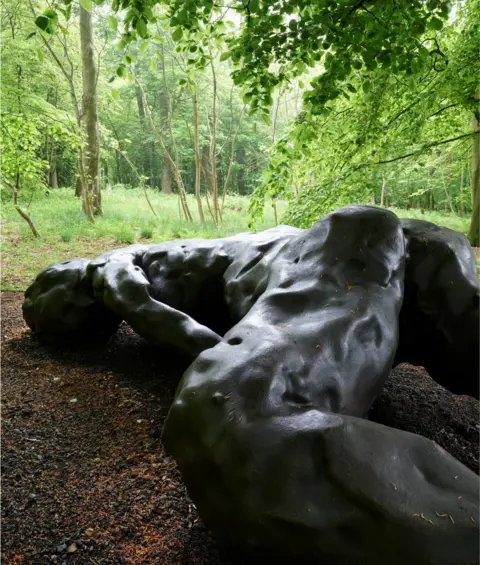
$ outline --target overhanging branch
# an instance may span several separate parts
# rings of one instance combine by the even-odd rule
[[[448,139],[429,143],[424,145],[419,149],[403,155],[399,156],[386,160],[378,161],[374,162],[375,165],[386,164],[404,159],[421,153],[427,149],[456,141],[462,139],[474,136],[479,134],[480,132],[476,131],[477,132],[472,132]]]

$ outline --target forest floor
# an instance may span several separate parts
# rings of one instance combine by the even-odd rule
[[[124,324],[106,345],[60,351],[39,345],[24,323],[21,312],[23,293],[5,291],[2,295],[2,510],[2,563],[9,565],[44,564],[77,565],[228,565],[232,560],[221,552],[202,523],[186,491],[175,463],[164,451],[160,442],[161,429],[186,361],[151,345],[137,336]],[[478,474],[479,444],[478,401],[469,397],[453,395],[435,383],[421,368],[402,364],[393,371],[371,411],[371,418],[390,426],[421,434],[435,441]]]

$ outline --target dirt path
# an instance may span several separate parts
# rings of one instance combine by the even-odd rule
[[[222,555],[201,522],[186,492],[174,462],[163,452],[159,437],[178,380],[186,365],[184,360],[150,346],[125,326],[104,346],[81,350],[57,351],[41,347],[31,336],[21,317],[22,293],[2,293],[2,479],[2,563],[9,564],[178,565],[226,565],[232,562]],[[434,383],[423,370],[405,365],[394,371],[372,410],[372,418],[389,425],[421,433],[435,440],[478,473],[478,402],[468,397],[455,397]]]

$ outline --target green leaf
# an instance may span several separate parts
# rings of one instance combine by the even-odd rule
[[[112,98],[117,101],[120,101],[120,95],[118,91],[119,90],[113,89],[111,92]]]
[[[188,14],[186,9],[182,9],[177,15],[177,22],[181,24],[184,24],[187,20],[188,18]]]
[[[258,12],[259,6],[259,0],[250,0],[247,5],[249,9],[250,13],[252,13],[254,14]]]
[[[163,61],[163,56],[161,52],[157,51],[156,50],[155,55],[160,61]]]
[[[271,123],[270,116],[271,115],[263,113],[261,117],[266,124],[270,126]]]
[[[26,38],[26,40],[27,40],[36,35],[37,32],[35,31],[31,32]]]
[[[253,133],[257,133],[257,126],[256,122],[254,122],[252,128]]]
[[[125,65],[121,65],[117,68],[116,73],[119,77],[125,77],[126,75],[126,70]]]
[[[146,38],[148,34],[148,31],[146,23],[141,17],[137,21],[136,25],[136,29],[141,38]]]
[[[153,59],[152,59],[149,65],[149,70],[152,72],[156,72],[157,70],[157,65],[155,60]]]
[[[39,48],[37,48],[36,51],[37,56],[40,62],[43,62],[44,60],[44,56],[43,51]]]
[[[364,81],[362,84],[362,88],[365,93],[368,93],[371,89],[371,83],[368,81]]]
[[[141,45],[139,49],[139,54],[143,54],[147,51],[149,47],[149,43],[146,41],[144,41]]]
[[[80,0],[80,3],[83,8],[87,11],[91,11],[93,6],[93,4],[92,0]]]
[[[44,11],[43,15],[50,19],[53,23],[53,24],[57,24],[58,20],[58,16],[56,12],[55,11],[51,9],[48,9]]]
[[[443,21],[438,18],[433,17],[430,21],[429,20],[428,27],[431,29],[438,31],[442,29],[443,27]]]
[[[182,85],[180,86],[187,84],[187,80],[183,78],[179,80],[179,85]]]
[[[231,52],[229,51],[227,51],[222,53],[219,60],[220,60],[220,62],[224,61],[230,58],[231,56]]]
[[[117,19],[113,16],[109,15],[108,18],[108,22],[110,26],[111,29],[115,32],[116,32],[118,27],[118,23]]]
[[[177,27],[173,33],[172,36],[172,40],[176,42],[180,41],[182,39],[183,35],[183,30],[181,27]]]
[[[46,16],[42,15],[37,17],[35,21],[35,25],[41,29],[43,31],[47,31],[47,29],[50,25],[50,19]]]
[[[116,77],[115,76],[111,76],[111,78],[110,76],[107,82],[109,83],[112,83],[115,79]]]

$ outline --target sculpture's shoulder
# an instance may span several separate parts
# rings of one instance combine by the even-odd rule
[[[460,232],[422,220],[412,219],[402,219],[401,223],[407,246],[407,279],[413,278],[421,278],[430,280],[430,274],[437,271],[437,275],[442,271],[446,276],[455,272],[455,276],[459,275],[463,280],[468,282],[472,288],[478,289],[477,269],[475,255],[466,236]],[[435,278],[438,284],[438,276]]]

